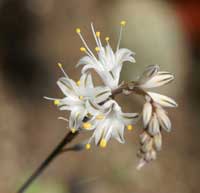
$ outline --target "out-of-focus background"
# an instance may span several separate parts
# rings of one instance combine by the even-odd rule
[[[122,80],[133,80],[141,73],[145,66],[152,64],[159,64],[163,70],[173,72],[176,77],[175,81],[171,84],[162,88],[161,92],[173,97],[179,104],[179,108],[168,111],[173,123],[173,131],[169,134],[164,134],[163,149],[160,153],[158,159],[145,167],[139,172],[135,169],[137,164],[136,152],[139,147],[139,134],[141,130],[139,123],[133,132],[126,132],[127,143],[123,146],[112,140],[106,149],[94,148],[89,151],[64,154],[58,158],[30,188],[27,193],[117,193],[153,193],[157,192],[162,193],[196,193],[200,192],[199,182],[200,174],[200,142],[199,138],[200,132],[200,75],[200,1],[182,0],[73,0],[23,0],[0,0],[0,156],[0,193],[14,193],[24,181],[42,161],[65,134],[67,130],[66,123],[57,119],[58,116],[67,116],[67,113],[59,111],[48,101],[44,100],[42,96],[58,97],[62,95],[55,83],[62,74],[57,67],[56,62],[63,63],[65,70],[73,79],[78,80],[80,73],[80,69],[76,69],[75,65],[82,55],[79,50],[81,43],[79,38],[75,32],[75,27],[80,27],[88,42],[94,42],[90,31],[90,22],[94,22],[96,28],[102,32],[102,36],[110,35],[112,47],[116,45],[119,32],[119,23],[122,19],[127,21],[127,25],[124,31],[121,45],[135,51],[137,64],[125,64],[122,74]],[[129,96],[129,100],[118,98],[125,111],[130,112],[141,110],[141,103]],[[76,139],[76,142],[89,137],[85,134],[81,137]]]

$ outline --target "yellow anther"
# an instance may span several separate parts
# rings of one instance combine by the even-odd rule
[[[96,52],[99,52],[100,50],[99,46],[98,48],[97,46],[95,49]]]
[[[91,147],[91,144],[87,143],[85,146],[85,147],[88,151]]]
[[[76,82],[77,86],[80,86],[80,82],[81,84],[80,80]]]
[[[130,131],[133,130],[133,126],[131,125],[127,125],[127,129]]]
[[[80,33],[81,32],[80,28],[76,28],[76,33]]]
[[[83,96],[79,96],[79,99],[82,100],[83,98]]]
[[[126,21],[122,20],[120,23],[121,26],[125,26],[126,25]]]
[[[80,112],[76,112],[76,116],[79,116],[80,114]]]
[[[54,105],[59,105],[60,103],[60,101],[56,99],[55,101],[54,99]]]
[[[60,63],[57,64],[59,68],[62,68],[62,64]]]
[[[100,147],[105,148],[107,145],[107,141],[104,139],[103,138],[100,142]]]
[[[76,129],[75,128],[71,128],[71,132],[74,133],[76,132]]]
[[[111,39],[108,37],[105,38],[106,42],[107,42]]]
[[[87,51],[86,50],[86,48],[84,47],[80,47],[80,51],[83,52]]]
[[[96,33],[97,38],[98,37],[100,37],[100,32],[98,30]]]
[[[101,120],[105,118],[104,117],[103,115],[97,115],[96,118],[97,120]]]
[[[90,129],[92,125],[90,124],[92,123],[86,122],[84,123],[82,124],[84,125],[82,125],[84,129]]]

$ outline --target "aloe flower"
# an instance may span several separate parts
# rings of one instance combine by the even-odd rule
[[[135,61],[134,57],[135,53],[126,48],[119,48],[123,29],[126,23],[125,21],[121,21],[121,26],[120,33],[117,46],[115,51],[112,49],[109,43],[109,37],[105,37],[106,45],[107,46],[103,46],[100,37],[100,32],[95,30],[92,23],[91,26],[92,32],[97,46],[95,49],[97,53],[97,56],[91,51],[83,37],[79,28],[76,29],[76,31],[80,37],[83,43],[84,47],[81,47],[80,50],[86,53],[86,56],[82,57],[79,61],[77,65],[77,66],[84,65],[82,69],[82,73],[84,73],[91,69],[95,70],[99,75],[106,86],[110,87],[112,90],[117,88],[119,84],[120,76],[121,69],[124,62],[130,62],[134,63]]]
[[[80,80],[76,82],[68,77],[66,73],[64,71],[61,65],[60,63],[59,66],[63,71],[65,73],[65,77],[60,78],[57,82],[57,84],[61,90],[64,95],[64,98],[58,99],[46,97],[46,98],[54,101],[54,104],[58,106],[60,110],[65,110],[70,111],[69,125],[70,129],[74,132],[83,126],[84,129],[83,121],[85,117],[87,117],[88,113],[88,109],[86,108],[85,104],[87,100],[91,100],[95,102],[95,103],[99,103],[103,102],[108,99],[108,98],[111,94],[110,90],[108,87],[102,86],[94,87],[91,75],[90,73],[86,73],[81,76]]]
[[[125,142],[124,137],[124,131],[126,127],[129,131],[133,129],[133,124],[137,121],[139,116],[138,113],[123,113],[120,106],[119,106],[117,102],[113,100],[109,100],[101,106],[97,104],[92,103],[91,101],[87,101],[86,105],[88,109],[89,113],[95,115],[88,123],[93,126],[89,129],[94,131],[94,132],[92,136],[89,140],[87,144],[87,147],[94,140],[95,144],[100,146],[101,147],[106,147],[107,143],[111,138],[115,138],[118,142],[123,143]]]

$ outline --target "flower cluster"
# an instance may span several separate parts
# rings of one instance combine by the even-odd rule
[[[90,131],[94,134],[84,143],[85,149],[90,149],[92,142],[104,149],[111,138],[115,138],[118,142],[123,143],[125,142],[124,135],[125,128],[132,130],[134,125],[139,118],[143,116],[143,123],[144,127],[143,132],[140,137],[140,141],[141,147],[139,153],[140,161],[138,167],[139,168],[150,161],[156,159],[156,152],[161,149],[162,139],[161,132],[164,130],[169,132],[171,128],[171,123],[163,107],[176,107],[177,105],[173,99],[156,93],[147,91],[147,89],[158,87],[166,84],[172,81],[174,78],[171,73],[160,70],[158,65],[152,65],[147,67],[144,72],[138,80],[127,83],[120,83],[120,73],[124,62],[128,62],[135,63],[135,53],[128,49],[124,48],[120,48],[120,43],[122,35],[122,32],[127,22],[121,20],[120,25],[121,25],[118,42],[115,50],[112,49],[109,43],[109,37],[105,37],[105,41],[106,45],[104,46],[101,40],[101,35],[99,31],[95,31],[93,24],[91,24],[91,28],[96,44],[95,53],[91,50],[83,37],[79,28],[76,29],[76,32],[79,36],[83,44],[83,46],[79,50],[85,54],[76,65],[82,67],[80,80],[76,82],[67,75],[60,63],[58,65],[65,75],[56,82],[64,95],[62,99],[45,97],[50,100],[53,100],[55,105],[61,110],[66,110],[70,112],[69,122],[69,127],[72,133],[79,131]],[[138,94],[144,97],[145,101],[143,109],[142,116],[138,113],[124,113],[120,106],[114,98],[115,95],[120,93],[129,94]],[[104,85],[100,86],[95,86],[93,83],[92,76],[89,69],[92,69],[99,75],[102,80]]]

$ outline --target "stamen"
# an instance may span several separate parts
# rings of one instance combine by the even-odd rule
[[[78,87],[79,86],[80,86],[81,83],[79,79],[76,83]]]
[[[100,37],[100,32],[98,30],[96,33],[97,38],[98,37]]]
[[[82,125],[84,129],[90,129],[92,125],[90,124],[92,123],[86,122],[84,123],[82,124],[84,125]]]
[[[93,23],[91,23],[91,27],[94,38],[98,47],[100,47],[100,45],[97,39],[97,38],[94,28]]]
[[[88,151],[91,147],[91,144],[89,143],[88,142],[85,146],[85,147]]]
[[[132,125],[127,125],[127,129],[130,131],[134,129]]]
[[[95,49],[96,52],[99,52],[100,50],[99,46],[98,48],[97,46]]]
[[[96,118],[97,120],[101,120],[105,118],[104,117],[103,115],[97,115]]]
[[[124,27],[126,25],[126,21],[124,20],[123,19],[120,23],[120,25]]]
[[[54,105],[59,105],[60,103],[60,101],[56,99],[55,101],[54,99]]]
[[[96,33],[97,40],[100,48],[101,47],[102,47],[101,41],[100,38],[100,32],[98,30]]]
[[[120,28],[119,37],[116,50],[120,49],[119,48],[122,36],[123,27],[126,25],[126,21],[122,20],[120,23],[121,27]]]
[[[80,51],[82,52],[86,52],[86,48],[84,47],[80,47]]]
[[[105,37],[105,41],[108,43],[110,39],[109,37]]]
[[[83,96],[79,96],[79,99],[82,100],[83,98]]]
[[[76,28],[76,33],[80,33],[81,32],[80,28]]]
[[[61,70],[65,76],[66,77],[68,78],[68,76],[65,71],[64,72],[63,65],[60,63],[57,64],[58,66]]]
[[[100,142],[100,147],[105,148],[107,145],[107,141],[104,139],[103,138]]]
[[[76,132],[76,128],[71,128],[71,132],[74,133]]]
[[[86,42],[80,32],[81,32],[79,28],[77,28],[76,31],[84,45],[88,52],[85,52],[91,57],[93,57],[97,60],[93,53],[89,48]]]
[[[58,117],[59,120],[63,120],[67,122],[68,122],[70,121],[66,118],[62,117]]]

